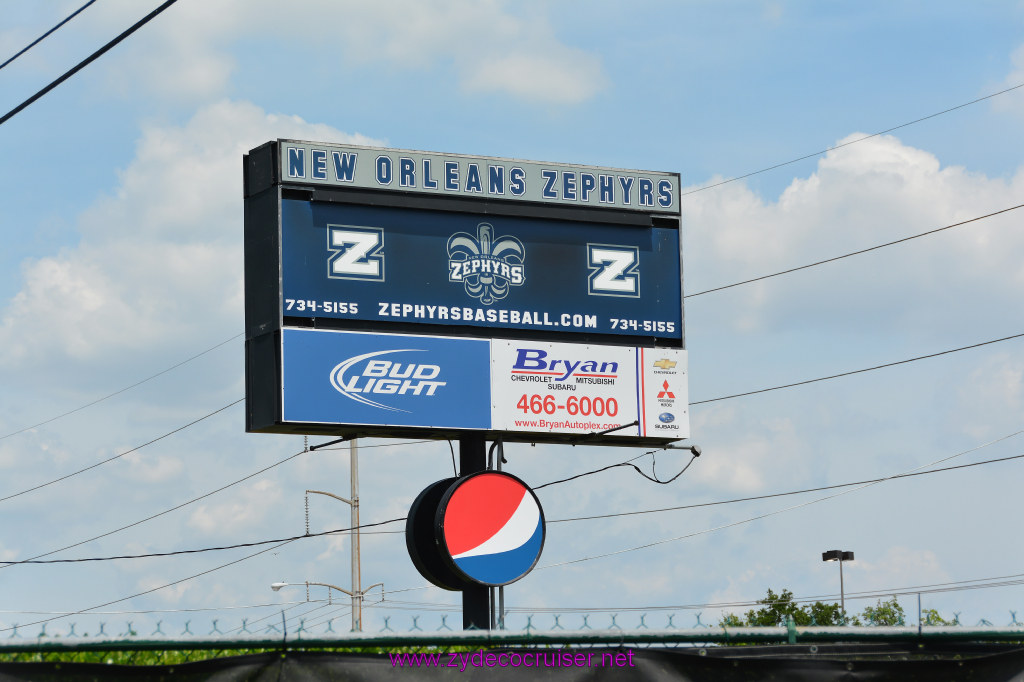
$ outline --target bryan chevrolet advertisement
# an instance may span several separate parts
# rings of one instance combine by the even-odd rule
[[[582,435],[611,430],[610,436],[678,439],[689,438],[686,350],[409,335],[378,334],[288,328],[282,332],[282,400],[284,421],[293,423],[448,428],[531,433]]]
[[[282,313],[285,318],[316,318],[620,335],[678,343],[682,337],[679,229],[562,221],[284,199],[281,203]]]

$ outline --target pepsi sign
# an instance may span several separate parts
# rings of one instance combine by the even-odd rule
[[[471,582],[489,586],[506,585],[520,579],[530,572],[540,557],[545,537],[544,517],[539,501],[529,487],[515,476],[501,472],[487,471],[460,478],[446,492],[437,512],[436,531],[439,545],[457,573]]]
[[[533,491],[517,477],[503,472],[485,471],[462,477],[438,481],[421,492],[414,502],[407,517],[406,540],[411,559],[421,574],[432,583],[447,590],[463,590],[472,585],[495,586],[507,585],[520,579],[531,571],[539,559],[545,541],[545,527],[543,510]]]

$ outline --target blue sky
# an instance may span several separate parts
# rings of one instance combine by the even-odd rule
[[[831,147],[1024,82],[1024,4],[909,2],[854,5],[807,2],[422,2],[362,3],[181,0],[151,24],[0,128],[0,182],[5,188],[0,229],[0,435],[46,420],[150,376],[242,332],[241,154],[265,141],[281,137],[681,172],[684,192]],[[846,568],[847,590],[881,590],[1018,573],[1024,555],[1013,541],[1019,496],[1014,461],[888,483],[785,512],[809,496],[551,526],[542,566],[779,514],[616,557],[542,570],[507,589],[509,604],[524,608],[623,608],[752,600],[785,586],[799,595],[832,595],[838,578],[817,556],[832,547],[856,551],[857,561]],[[853,377],[694,407],[691,432],[706,453],[673,485],[656,487],[622,468],[549,489],[541,498],[549,519],[722,500],[894,475],[1022,430],[1024,365],[1018,340]],[[692,401],[857,369],[1021,333],[1024,238],[1015,212],[814,269],[687,300]],[[1024,89],[804,161],[683,197],[684,288],[694,292],[825,258],[1014,206],[1023,196]],[[3,502],[0,559],[21,559],[82,540],[179,504],[302,450],[301,438],[246,434],[238,405],[172,437],[64,482]],[[0,440],[0,498],[100,461],[182,426],[243,396],[242,343],[238,339],[154,380],[66,418]],[[163,551],[289,536],[303,532],[302,491],[328,481],[347,488],[345,452],[324,451],[304,456],[174,513],[65,552],[60,557]],[[3,570],[1,626],[33,619],[26,611],[73,611],[154,587],[245,555],[229,552],[171,559]],[[348,583],[347,540],[308,540],[113,607],[143,611],[251,606],[303,597],[266,589],[275,580]],[[159,4],[102,0],[0,73],[0,110],[10,109]],[[364,522],[404,516],[417,491],[451,471],[447,443],[366,442],[361,465]],[[534,485],[639,455],[638,449],[509,446],[510,470]],[[0,57],[14,53],[82,3],[0,1]],[[365,538],[363,579],[396,590],[422,587],[398,534]],[[925,595],[925,606],[1001,623],[1024,602],[1020,587]],[[1022,454],[1019,436],[958,457],[953,464]],[[348,511],[319,500],[312,506],[314,530],[346,526]],[[403,593],[419,603],[458,604],[454,596],[434,589]],[[186,620],[173,612],[135,614],[136,625]],[[685,463],[678,455],[662,455],[656,464],[663,477]],[[385,615],[404,612],[375,609],[367,625],[378,630]],[[243,611],[253,618],[276,612],[269,606]],[[238,621],[243,610],[211,614]]]

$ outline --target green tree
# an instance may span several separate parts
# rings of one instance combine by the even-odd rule
[[[921,613],[921,622],[925,625],[954,625],[956,621],[948,621],[941,616],[937,610],[933,609],[924,609]]]
[[[849,622],[844,622],[843,611],[838,603],[832,603],[828,604],[818,601],[810,605],[803,608],[808,613],[810,624],[826,626],[829,625],[859,625],[860,623],[855,615]]]
[[[762,608],[755,610],[749,610],[746,614],[745,623],[749,626],[757,627],[786,625],[789,616],[793,618],[797,625],[807,625],[810,621],[809,616],[793,603],[793,593],[785,588],[777,595],[770,587],[766,597],[758,601]]]
[[[781,626],[787,624],[787,618],[791,617],[796,625],[801,627],[815,625],[827,626],[846,625],[861,625],[860,619],[855,616],[850,617],[844,621],[842,609],[838,603],[826,603],[818,601],[808,605],[799,606],[793,602],[793,593],[786,588],[777,594],[769,588],[767,596],[757,602],[762,608],[749,610],[743,618],[731,613],[725,615],[718,623],[723,627],[736,627],[747,626],[752,627]]]
[[[862,615],[869,625],[889,626],[902,625],[905,623],[905,615],[904,610],[894,595],[890,600],[883,602],[879,599],[875,607],[869,606],[865,608]]]

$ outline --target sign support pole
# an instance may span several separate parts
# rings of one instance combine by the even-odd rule
[[[491,626],[491,617],[490,588],[482,585],[468,587],[462,591],[463,599],[463,629],[489,630]],[[470,474],[487,470],[487,463],[485,441],[483,435],[466,435],[459,438],[460,476],[466,476]]]

